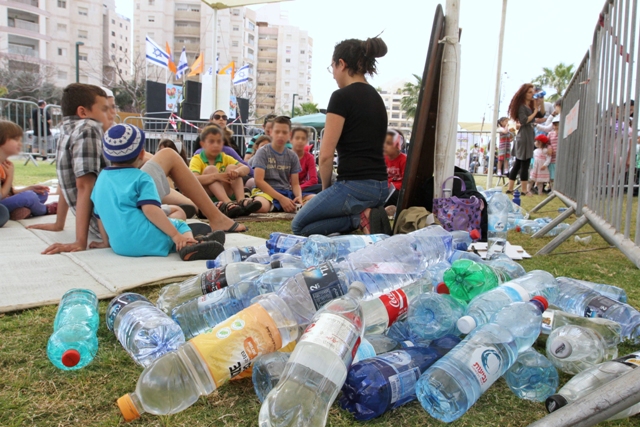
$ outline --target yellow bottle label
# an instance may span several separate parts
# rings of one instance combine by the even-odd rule
[[[261,355],[277,351],[282,347],[282,339],[275,323],[266,310],[258,304],[254,304],[210,330],[190,340],[206,363],[217,388],[247,369],[255,358]]]

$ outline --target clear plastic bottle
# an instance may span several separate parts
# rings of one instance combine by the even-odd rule
[[[469,232],[461,230],[451,231],[452,239],[453,237],[452,246],[454,250],[467,251],[468,247],[475,241],[481,238],[480,232],[477,230],[473,230]]]
[[[419,296],[410,307],[407,321],[413,334],[418,336],[424,340],[434,340],[449,334],[455,335],[459,335],[456,325],[457,320],[464,314],[465,306],[454,298],[446,294],[426,293]]]
[[[438,285],[444,281],[444,276],[445,272],[451,268],[451,264],[447,261],[442,261],[429,267],[427,270],[430,274],[433,285],[436,289]]]
[[[354,282],[344,297],[334,300],[325,306],[313,319],[313,323],[308,327],[296,346],[288,362],[277,386],[269,394],[262,404],[259,415],[259,423],[260,427],[273,426],[291,426],[320,427],[325,425],[329,410],[344,383],[348,371],[359,344],[363,330],[362,310],[359,303],[365,291],[363,284]]]
[[[559,293],[558,284],[553,275],[545,271],[539,270],[533,270],[520,277],[515,278],[504,284],[516,284],[522,287],[529,293],[530,297],[539,296],[543,296],[549,304],[555,304]]]
[[[304,269],[306,268],[301,258],[298,256],[291,255],[287,253],[276,253],[271,255],[267,254],[255,254],[247,258],[244,262],[252,262],[262,264],[280,265],[281,268],[291,267],[295,268]]]
[[[168,353],[158,359],[143,371],[138,381],[135,392],[122,396],[118,401],[118,405],[126,421],[131,421],[140,417],[145,412],[157,415],[167,415],[179,412],[187,408],[197,401],[200,396],[209,394],[249,367],[255,358],[278,350],[298,337],[299,328],[286,304],[273,293],[258,298],[258,302],[219,325],[210,332],[202,334],[186,343],[176,351]]]
[[[555,227],[548,232],[546,236],[556,236],[560,234],[564,231],[569,228],[570,224],[566,223],[560,223]]]
[[[512,203],[506,194],[501,193],[495,193],[488,202],[488,255],[489,255],[495,252],[501,253],[507,241],[507,230],[509,209]],[[499,246],[501,246],[500,250],[495,249]],[[498,246],[494,248],[497,243]]]
[[[481,263],[485,261],[478,255],[472,252],[468,252],[464,251],[454,250],[451,255],[449,259],[449,263],[452,263],[458,260],[463,259],[467,259],[472,261]]]
[[[518,263],[511,259],[508,255],[504,254],[493,254],[488,260],[483,261],[495,271],[501,271],[503,275],[515,279],[523,276],[526,274],[526,270]]]
[[[308,267],[315,266],[327,261],[339,261],[349,254],[390,237],[385,234],[373,234],[371,235],[341,235],[333,237],[327,237],[320,235],[313,235],[309,236],[302,246],[301,253],[304,264]]]
[[[171,351],[178,349],[185,341],[185,336],[177,323],[141,295],[133,293],[125,293],[113,299],[107,307],[106,316],[108,330],[113,332],[123,347],[136,363],[144,367],[149,366],[154,360]]]
[[[254,361],[252,369],[252,378],[254,389],[259,400],[262,403],[270,391],[277,385],[285,366],[292,354],[279,351],[272,353],[263,355],[259,357]]]
[[[451,234],[438,225],[433,225],[412,232],[407,235],[415,240],[414,247],[425,256],[426,268],[441,261],[446,261],[450,258],[453,251],[453,238]]]
[[[524,234],[530,235],[534,234],[538,231],[544,226],[539,223],[533,220],[523,220],[518,222],[517,220],[515,230]]]
[[[534,343],[540,334],[542,319],[542,314],[548,306],[548,303],[544,297],[536,296],[527,302],[515,302],[505,307],[492,316],[490,323],[498,324],[511,332],[515,339],[519,354],[520,353],[530,348]]]
[[[470,260],[462,259],[454,262],[449,270],[444,273],[443,279],[449,294],[463,303],[468,303],[476,296],[486,292],[496,287],[500,284],[510,280],[501,270],[495,270],[483,263],[477,263]],[[437,292],[445,292],[443,287],[439,286]]]
[[[476,328],[480,326],[488,323],[492,316],[503,308],[515,302],[529,301],[531,296],[524,288],[517,284],[511,282],[493,289],[476,297],[468,304],[465,315],[458,320],[456,325],[459,331],[464,334],[468,334]]]
[[[451,422],[464,415],[488,388],[510,368],[517,358],[517,348],[515,339],[509,331],[498,325],[492,324],[487,324],[478,328],[453,349],[424,372],[416,384],[416,394],[421,405],[432,417],[445,422]]]
[[[573,377],[555,394],[549,397],[545,403],[548,412],[553,412],[595,391],[599,388],[619,377],[640,366],[640,352],[635,352],[617,359],[605,362],[583,371]],[[634,415],[640,412],[640,402],[620,412],[607,420],[614,420],[626,418]]]
[[[640,312],[634,308],[628,305],[609,298],[581,284],[573,279],[564,277],[558,279],[560,293],[556,304],[564,311],[586,317],[600,317],[614,321],[620,324],[622,328],[622,338],[633,340],[635,344],[640,342]]]
[[[265,246],[259,246],[257,247],[249,246],[247,247],[234,247],[224,250],[216,259],[207,261],[206,265],[208,269],[219,268],[226,266],[227,264],[246,261],[251,255],[268,255],[270,250]]]
[[[279,232],[271,233],[270,238],[266,242],[266,246],[269,250],[269,254],[279,253],[283,253],[298,243],[306,241],[307,238],[303,236],[298,236]]]
[[[421,346],[425,347],[429,345],[431,341],[423,339],[414,333],[410,325],[407,320],[395,322],[392,326],[386,333],[387,336],[402,344],[403,343],[411,343],[415,346]],[[403,345],[402,347],[409,346],[411,345]]]
[[[547,358],[533,349],[529,348],[520,354],[515,362],[504,375],[507,384],[514,394],[522,399],[540,402],[544,401],[556,391],[559,383],[559,376],[557,370]]]
[[[71,289],[65,293],[61,299],[54,322],[53,333],[49,339],[47,347],[47,355],[52,364],[61,370],[77,370],[89,364],[96,355],[98,347],[97,331],[99,321],[97,296],[93,291],[86,289]]]
[[[605,339],[599,332],[585,327],[571,325],[567,325],[556,329],[549,335],[546,345],[546,354],[550,361],[560,370],[566,373],[575,375],[598,364],[608,360],[614,359],[618,354],[617,346],[610,344],[613,338]]]
[[[409,309],[420,295],[425,292],[425,286],[419,281],[412,284],[369,300],[361,302],[365,323],[365,334],[382,334],[387,330],[398,320],[404,320]]]
[[[270,270],[252,280],[243,281],[191,300],[173,309],[172,317],[182,330],[188,340],[204,332],[250,306],[253,298],[263,294],[274,292],[290,278],[302,271],[296,268],[279,268]]]
[[[371,343],[363,336],[359,345],[356,353],[353,359],[353,364],[363,360],[375,357],[376,353],[375,349]]]
[[[580,284],[589,288],[610,299],[626,304],[628,301],[627,295],[625,290],[621,288],[612,285],[596,283],[584,280],[572,279]],[[565,277],[558,277],[557,280],[564,279],[570,279]]]
[[[607,347],[612,347],[617,346],[620,342],[622,328],[618,323],[607,319],[599,318],[587,318],[557,310],[548,309],[543,313],[542,328],[541,333],[548,335],[554,330],[560,327],[570,325],[586,327],[599,333],[607,341]]]
[[[258,276],[271,269],[271,265],[266,265],[254,263],[243,262],[229,264],[222,268],[210,269],[199,275],[179,283],[175,283],[165,286],[160,290],[160,294],[156,303],[157,307],[166,313],[171,314],[172,310],[179,305],[192,299],[239,282]]]
[[[377,355],[389,352],[397,349],[402,348],[402,344],[391,338],[385,335],[379,334],[374,334],[372,335],[365,335],[366,340],[373,346],[374,350]],[[365,323],[366,326],[366,320]],[[413,344],[410,345],[413,346]]]
[[[342,408],[351,412],[357,421],[366,421],[379,416],[387,411],[403,405],[415,399],[415,384],[425,370],[459,343],[461,339],[451,336],[447,336],[435,341],[428,347],[416,347],[393,351],[352,365],[342,390],[343,394],[339,402]]]

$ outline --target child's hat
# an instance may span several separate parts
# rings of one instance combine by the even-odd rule
[[[133,159],[137,157],[144,147],[145,135],[143,131],[136,127],[129,124],[118,124],[111,127],[104,136],[103,141],[103,151],[106,158],[110,161],[116,163],[122,163]]]
[[[560,118],[559,116],[555,116],[552,121],[552,123],[558,123],[560,122]]]
[[[547,144],[549,143],[549,139],[546,135],[542,134],[539,134],[539,135],[535,137],[535,140],[540,142],[543,144]]]

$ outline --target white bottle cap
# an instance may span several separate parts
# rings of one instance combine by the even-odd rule
[[[367,289],[365,284],[359,281],[355,281],[351,283],[349,287],[350,292],[353,288],[354,289],[360,294],[358,298],[362,298],[367,293]]]
[[[549,350],[553,356],[559,359],[563,359],[569,357],[572,353],[572,346],[568,341],[563,338],[556,338],[553,342],[549,344]]]
[[[530,300],[531,298],[530,294],[528,292],[525,288],[520,285],[516,283],[509,283],[504,285],[508,286],[519,294],[522,301],[526,302]]]
[[[460,332],[464,334],[468,334],[473,330],[476,328],[477,324],[475,320],[470,316],[467,315],[462,317],[457,321],[457,327]]]

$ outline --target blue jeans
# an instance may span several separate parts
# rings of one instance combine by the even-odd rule
[[[360,224],[360,215],[365,209],[382,206],[388,196],[388,186],[387,181],[365,180],[355,180],[353,181],[338,181],[330,187],[309,200],[296,215],[292,223],[292,230],[294,234],[308,236],[314,234],[326,235],[337,232],[341,233],[351,231],[358,228]]]
[[[0,227],[2,227],[7,223],[10,218],[10,214],[7,208],[4,206],[0,204]]]
[[[38,194],[33,191],[26,191],[0,200],[0,204],[4,205],[7,209],[11,212],[18,208],[23,207],[29,208],[33,216],[41,216],[47,214],[47,208],[44,204],[48,197],[48,193]]]

